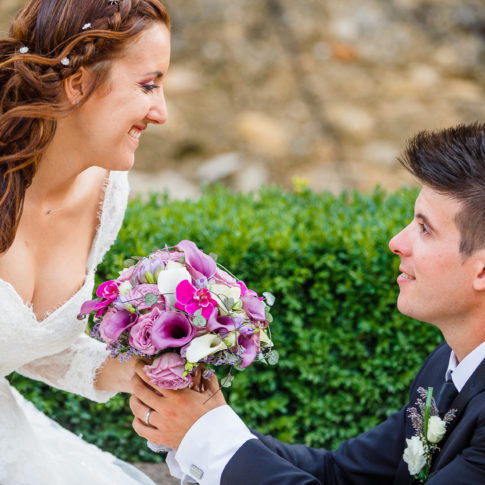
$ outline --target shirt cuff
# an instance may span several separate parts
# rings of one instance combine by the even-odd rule
[[[220,483],[223,470],[232,457],[243,444],[250,439],[257,439],[233,410],[227,405],[223,405],[210,411],[197,420],[185,435],[174,457],[184,475],[196,480],[200,485],[214,485]]]

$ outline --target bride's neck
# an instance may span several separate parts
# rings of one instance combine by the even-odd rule
[[[28,196],[34,202],[43,206],[58,205],[62,204],[66,201],[78,182],[79,176],[87,167],[83,166],[82,161],[77,158],[73,150],[58,144],[54,139],[45,152],[39,162],[37,170],[31,185],[28,190]]]

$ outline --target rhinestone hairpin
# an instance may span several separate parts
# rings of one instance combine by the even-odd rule
[[[29,48],[26,46],[24,46],[20,48],[19,51],[21,54],[25,54],[29,52]]]
[[[83,31],[90,29],[92,26],[92,24],[91,23],[87,23],[83,25],[82,30]]]
[[[118,6],[120,2],[120,0],[108,0],[108,5],[113,6]]]
[[[64,57],[61,61],[61,63],[62,65],[68,67],[70,63],[70,59],[68,57]]]

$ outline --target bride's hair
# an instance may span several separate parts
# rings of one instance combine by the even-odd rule
[[[121,53],[126,43],[155,22],[160,22],[170,27],[170,21],[167,12],[159,0],[29,0],[13,21],[8,37],[0,40],[0,253],[5,252],[13,243],[22,211],[26,190],[31,184],[41,156],[53,138],[59,117],[68,113],[77,107],[63,101],[63,81],[83,66],[89,66],[94,73],[94,81],[81,102],[85,101],[103,81],[109,71],[110,61]]]

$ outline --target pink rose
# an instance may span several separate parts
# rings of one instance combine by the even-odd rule
[[[154,361],[152,365],[146,365],[143,369],[145,373],[155,385],[161,388],[176,390],[188,387],[192,381],[192,377],[189,375],[185,377],[183,375],[185,371],[185,365],[186,361],[179,354],[173,353],[165,353]]]
[[[151,338],[154,321],[162,314],[159,308],[155,307],[151,312],[141,315],[138,319],[136,324],[130,329],[129,343],[132,347],[142,352],[147,355],[154,355],[157,351],[157,350],[153,343]]]

